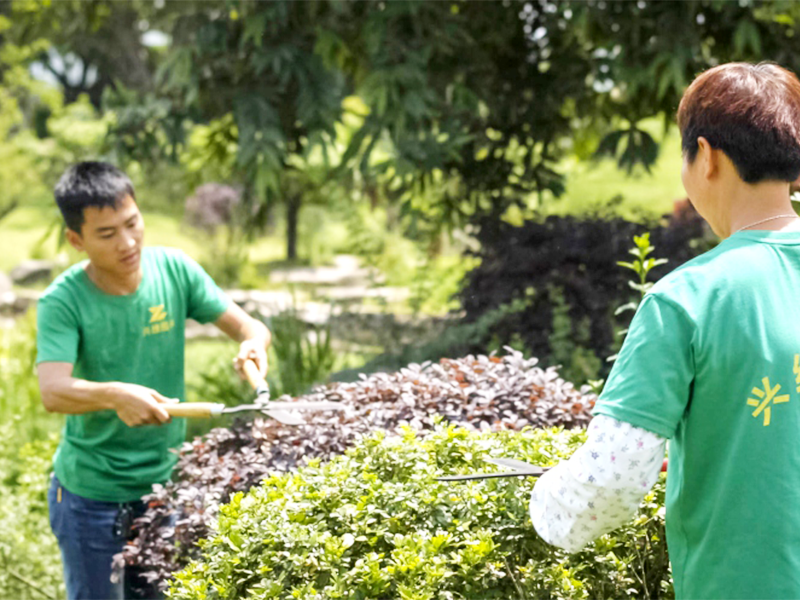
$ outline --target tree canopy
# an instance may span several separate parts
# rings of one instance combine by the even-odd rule
[[[228,164],[231,176],[244,184],[255,206],[285,201],[289,218],[289,255],[296,245],[296,218],[308,181],[300,165],[321,164],[327,172],[322,181],[345,177],[378,187],[413,214],[438,223],[458,223],[479,218],[499,219],[512,204],[525,210],[562,192],[564,183],[559,162],[568,154],[613,156],[622,169],[649,168],[658,156],[659,141],[641,127],[642,119],[658,116],[669,127],[685,85],[702,69],[730,60],[773,60],[795,70],[800,68],[795,27],[800,8],[789,0],[768,3],[695,0],[689,2],[505,0],[485,3],[452,0],[447,2],[326,0],[258,2],[251,0],[117,3],[106,0],[43,3],[16,0],[5,8],[13,25],[3,33],[18,44],[46,44],[30,58],[42,61],[64,87],[67,102],[83,90],[117,114],[109,138],[121,158],[177,157],[185,147],[188,130],[198,124],[207,127],[204,156],[210,165]],[[143,45],[143,33],[158,32],[168,41],[162,49]],[[83,65],[78,81],[67,78],[65,56]]]

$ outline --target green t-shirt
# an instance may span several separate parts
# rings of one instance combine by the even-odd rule
[[[144,248],[142,255],[143,278],[136,292],[122,296],[110,295],[99,290],[85,273],[86,262],[74,266],[58,277],[44,293],[38,305],[37,362],[65,362],[74,364],[73,377],[96,382],[115,381],[138,384],[154,389],[167,397],[185,400],[184,376],[185,320],[190,317],[202,323],[215,321],[229,306],[229,300],[197,263],[180,251],[164,248]],[[124,424],[112,409],[68,416],[54,461],[55,474],[69,492],[91,499],[116,502],[132,501],[151,491],[151,485],[167,481],[178,456],[169,449],[178,447],[185,438],[185,419],[176,418],[168,425],[131,427]]]
[[[676,594],[679,599],[800,598],[800,308],[800,233],[755,231],[734,234],[711,251],[686,264],[657,283],[640,305],[595,411],[671,438],[666,503],[666,528]]]

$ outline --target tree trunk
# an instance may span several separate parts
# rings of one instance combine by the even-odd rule
[[[300,195],[289,195],[287,198],[287,208],[286,212],[287,224],[286,236],[287,238],[287,260],[292,261],[297,260],[297,239],[298,219],[302,201]]]

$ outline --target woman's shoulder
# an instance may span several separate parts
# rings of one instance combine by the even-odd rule
[[[745,240],[728,238],[711,250],[700,255],[680,266],[665,276],[654,285],[651,292],[683,304],[694,303],[699,300],[711,298],[718,300],[732,292],[758,285],[760,281],[770,277],[770,256],[774,255],[766,245],[749,243]]]
[[[742,266],[750,261],[745,259],[746,251],[740,245],[723,242],[712,249],[688,261],[675,269],[656,282],[651,291],[668,299],[679,301],[687,294],[695,298],[701,295],[712,294],[718,287],[730,284],[742,270]]]

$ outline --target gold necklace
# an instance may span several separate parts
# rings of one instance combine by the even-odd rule
[[[784,214],[770,217],[750,224],[740,228],[735,231],[732,235],[754,226],[759,225],[766,222],[783,218],[798,218],[797,214],[791,213],[793,214]]]

